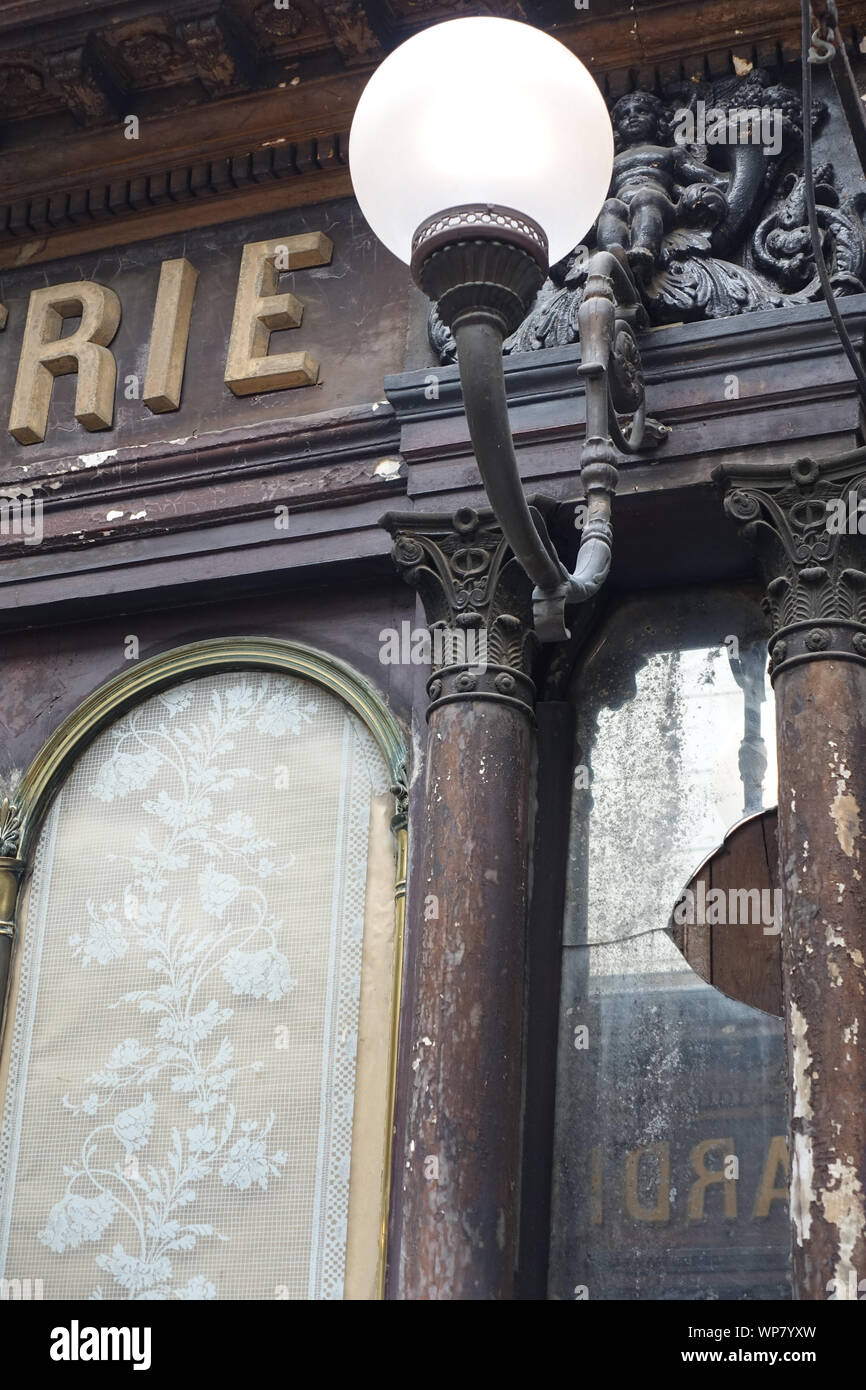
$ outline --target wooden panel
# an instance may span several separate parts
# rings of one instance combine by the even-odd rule
[[[728,996],[781,1018],[782,1010],[782,985],[779,922],[770,920],[778,891],[777,812],[774,807],[739,823],[693,876],[684,892],[691,894],[694,911],[687,915],[698,920],[676,921],[677,911],[672,914],[668,929],[679,950],[699,976]],[[711,909],[721,901],[710,897],[712,890],[721,890],[725,900],[715,915]],[[711,925],[705,920],[716,915],[723,919]],[[744,893],[753,894],[747,905]]]
[[[250,219],[122,247],[118,245],[111,257],[79,256],[71,266],[21,266],[3,275],[3,302],[9,312],[0,344],[0,475],[5,481],[42,479],[49,461],[66,460],[59,468],[68,494],[67,475],[102,465],[95,453],[116,460],[115,451],[152,443],[171,444],[175,452],[185,441],[236,428],[249,432],[266,424],[380,401],[383,376],[402,368],[408,318],[407,271],[393,256],[378,250],[354,203],[346,200],[307,210],[273,210]],[[109,345],[118,367],[114,419],[110,428],[94,431],[76,423],[72,405],[78,377],[63,375],[54,382],[45,441],[38,446],[18,444],[9,434],[9,405],[17,375],[31,293],[42,286],[64,283],[67,279],[93,281],[114,291],[122,307],[120,326]],[[334,249],[330,263],[285,272],[277,292],[291,292],[303,307],[302,320],[298,328],[275,330],[265,350],[272,359],[282,353],[305,352],[319,364],[318,384],[277,390],[264,390],[240,401],[225,385],[227,353],[244,246],[269,240],[288,247],[294,236],[328,233]],[[154,417],[141,400],[162,263],[183,256],[198,273],[179,410]]]
[[[322,150],[340,148],[366,80],[380,57],[422,26],[467,13],[495,13],[549,28],[587,64],[612,99],[638,81],[652,86],[673,76],[731,71],[734,57],[749,63],[799,55],[799,13],[789,0],[753,0],[749,8],[722,0],[702,0],[687,6],[667,0],[641,0],[637,24],[633,0],[596,0],[584,11],[567,0],[338,0],[294,0],[288,8],[276,8],[272,0],[236,0],[219,8],[208,0],[187,0],[177,15],[155,0],[117,3],[112,0],[5,0],[0,6],[0,240],[23,238],[30,256],[46,254],[40,245],[57,230],[75,235],[74,243],[60,242],[48,255],[60,256],[112,245],[111,214],[131,215],[155,225],[154,235],[164,232],[155,194],[142,198],[140,190],[176,174],[184,186],[169,197],[186,197],[190,226],[214,216],[191,202],[216,191],[240,205],[253,194],[246,179],[219,184],[224,165],[268,151],[291,151],[294,169],[323,168]],[[862,30],[862,0],[839,0],[840,27],[854,53]],[[316,202],[330,193],[292,179],[285,190],[291,201]],[[126,121],[133,114],[141,123],[137,138],[127,138]],[[94,215],[79,228],[81,199]],[[348,177],[343,169],[339,193],[348,192]],[[215,166],[209,179],[200,172],[204,165]]]

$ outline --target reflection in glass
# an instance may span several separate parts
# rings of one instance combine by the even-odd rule
[[[773,694],[765,680],[767,634],[754,596],[745,590],[692,590],[620,600],[583,656],[574,683],[578,731],[565,921],[558,1066],[550,1295],[559,1299],[763,1299],[789,1297],[783,1032],[780,1021],[721,994],[696,977],[665,932],[673,905],[689,877],[742,815],[775,804],[776,777]]]

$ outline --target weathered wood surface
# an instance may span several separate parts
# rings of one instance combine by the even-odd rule
[[[393,1296],[409,1300],[484,1300],[513,1298],[518,1226],[518,1181],[520,1154],[521,1062],[528,871],[528,801],[532,730],[526,714],[505,704],[464,702],[441,705],[430,714],[426,772],[423,852],[414,893],[414,930],[418,954],[404,1012],[403,1069],[408,1095],[405,1131],[397,1137],[394,1172],[396,1218],[391,1256]]]
[[[792,1255],[795,1299],[862,1299],[866,1264],[866,1047],[864,1041],[866,978],[866,883],[863,876],[866,793],[866,667],[851,660],[811,660],[780,670],[775,683],[779,755],[780,820],[779,841],[783,904],[782,942],[790,1109]]]
[[[697,975],[730,997],[777,1016],[782,1017],[782,984],[779,922],[769,925],[764,921],[679,924],[672,915],[669,930],[675,943]],[[738,824],[686,885],[697,901],[714,890],[722,890],[729,905],[732,893],[753,890],[768,896],[760,899],[762,905],[775,902],[774,893],[779,887],[777,836],[778,813],[774,807]]]

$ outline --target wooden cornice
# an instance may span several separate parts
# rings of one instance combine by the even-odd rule
[[[426,369],[386,378],[388,402],[374,412],[367,405],[197,435],[113,450],[82,465],[81,454],[33,461],[23,484],[7,478],[1,489],[10,498],[24,489],[43,503],[44,540],[35,548],[13,534],[0,537],[0,632],[57,621],[66,609],[98,613],[185,600],[237,586],[273,585],[276,570],[285,589],[345,573],[356,563],[390,574],[390,539],[378,523],[386,510],[448,512],[486,505],[462,409],[457,367],[439,367],[439,396],[428,399]],[[615,582],[624,588],[740,577],[755,565],[751,550],[733,539],[712,474],[717,461],[765,466],[807,454],[837,454],[855,446],[858,413],[856,387],[824,304],[813,304],[655,330],[641,340],[649,402],[673,432],[660,452],[623,461],[616,503]],[[506,384],[520,467],[527,494],[547,498],[550,533],[563,545],[574,538],[574,499],[581,494],[576,465],[585,428],[585,393],[576,387],[580,348],[574,345],[505,358]],[[839,301],[850,332],[861,337],[866,316],[866,294]],[[274,528],[274,508],[282,503],[292,512],[288,531]],[[742,384],[738,398],[727,400],[724,383],[733,370]],[[403,462],[399,474],[376,472],[384,458]]]
[[[250,214],[261,208],[323,201],[351,191],[346,162],[347,131],[366,79],[386,52],[421,26],[460,14],[491,13],[527,20],[554,33],[586,62],[609,95],[682,78],[719,77],[753,63],[772,67],[799,55],[799,20],[796,0],[594,0],[586,11],[576,11],[570,0],[320,0],[292,0],[287,10],[263,0],[183,0],[170,6],[143,0],[15,0],[0,7],[0,269]],[[854,52],[865,20],[861,0],[839,0],[840,24]],[[138,116],[138,139],[125,138],[125,117]]]

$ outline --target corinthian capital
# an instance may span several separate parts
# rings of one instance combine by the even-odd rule
[[[514,559],[491,510],[466,508],[453,513],[388,513],[381,521],[393,538],[392,558],[406,581],[418,590],[430,629],[433,673],[427,685],[432,709],[447,702],[491,700],[519,706],[531,714],[535,692],[530,673],[537,642],[533,626],[531,584],[519,563]]]
[[[767,588],[763,605],[772,623],[770,672],[773,679],[783,670],[803,662],[827,658],[866,662],[866,449],[823,460],[800,458],[790,465],[720,465],[713,477],[725,487],[725,509],[758,551]]]

